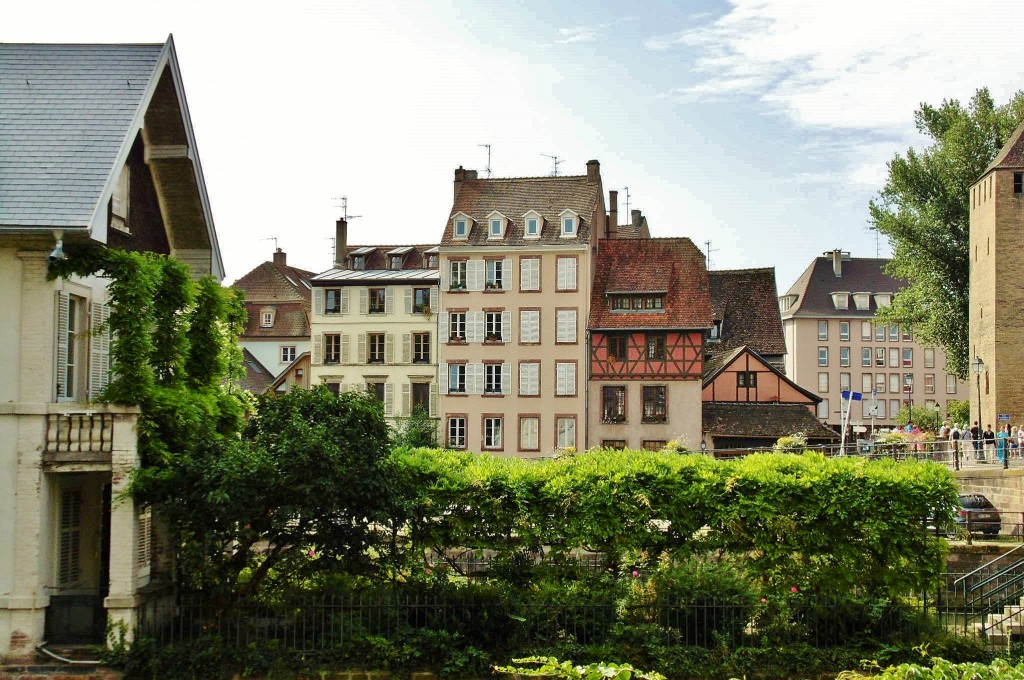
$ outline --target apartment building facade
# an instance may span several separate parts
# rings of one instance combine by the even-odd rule
[[[592,283],[592,248],[607,228],[599,162],[589,161],[586,176],[479,179],[475,171],[456,169],[453,205],[439,246],[441,305],[436,332],[441,339],[439,375],[441,425],[446,446],[520,457],[541,457],[558,450],[585,446],[586,322]]]
[[[818,407],[818,418],[835,428],[841,424],[841,391],[861,392],[863,400],[853,403],[850,420],[855,426],[893,427],[900,410],[910,405],[924,407],[940,421],[945,418],[949,401],[967,399],[970,395],[968,385],[945,371],[945,354],[938,348],[925,346],[916,341],[909,329],[874,322],[876,310],[889,305],[902,285],[882,270],[889,260],[874,258],[853,258],[846,252],[835,250],[815,259],[779,301],[786,341],[785,373],[796,383],[823,398]]]
[[[311,322],[312,343],[310,381],[311,385],[326,384],[334,393],[368,390],[382,402],[385,415],[394,426],[397,418],[409,417],[417,407],[431,417],[438,417],[438,364],[437,309],[439,305],[437,247],[430,245],[380,246],[347,246],[347,224],[339,219],[336,233],[337,253],[334,268],[312,277],[313,303]]]

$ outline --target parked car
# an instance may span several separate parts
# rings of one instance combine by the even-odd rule
[[[959,507],[955,520],[960,527],[969,527],[972,534],[980,533],[990,537],[998,535],[1001,529],[1001,517],[998,511],[988,498],[981,494],[972,493],[959,495]]]

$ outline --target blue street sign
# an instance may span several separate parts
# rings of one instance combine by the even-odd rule
[[[841,391],[841,398],[844,400],[851,400],[862,401],[862,393],[857,392],[852,392],[847,390]]]

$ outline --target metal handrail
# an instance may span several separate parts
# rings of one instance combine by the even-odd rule
[[[954,586],[983,570],[1019,550],[1024,549],[1024,544],[1021,544],[998,556],[989,562],[962,576],[954,581]],[[1018,562],[1024,562],[1024,557],[1022,557]]]

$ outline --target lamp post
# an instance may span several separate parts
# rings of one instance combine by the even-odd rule
[[[976,375],[976,379],[978,406],[978,426],[980,434],[982,438],[982,446],[984,449],[984,437],[983,432],[984,422],[982,414],[982,406],[980,382],[981,375],[986,366],[980,356],[976,356],[972,363],[972,368]],[[1008,462],[1004,455],[1004,465]]]

